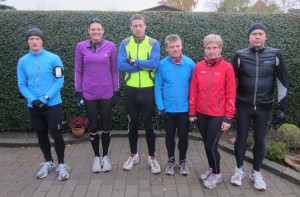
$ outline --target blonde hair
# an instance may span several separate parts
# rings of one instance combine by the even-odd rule
[[[221,36],[214,34],[210,34],[206,36],[203,41],[204,47],[210,43],[214,43],[217,44],[221,49],[223,45],[223,42]]]

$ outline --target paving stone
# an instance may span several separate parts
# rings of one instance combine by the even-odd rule
[[[125,196],[128,197],[138,197],[138,185],[126,185],[126,191]]]
[[[69,181],[58,181],[57,172],[53,171],[48,176],[43,179],[36,179],[35,176],[40,167],[40,164],[44,159],[39,148],[35,147],[21,148],[13,148],[1,147],[0,152],[0,196],[20,196],[24,197],[41,196],[61,196],[65,197],[72,196],[88,196],[115,197],[134,196],[153,197],[158,196],[165,197],[169,196],[173,197],[180,196],[220,196],[224,197],[229,196],[270,196],[274,197],[287,196],[300,196],[300,186],[293,180],[297,180],[297,172],[290,169],[282,168],[276,164],[269,165],[278,168],[284,171],[275,174],[265,168],[261,171],[268,188],[266,192],[258,192],[254,187],[252,182],[249,178],[249,174],[252,168],[252,164],[245,161],[244,166],[246,170],[246,176],[241,187],[231,186],[230,179],[235,169],[235,158],[231,153],[225,152],[220,148],[219,151],[221,155],[221,171],[224,181],[213,189],[207,189],[203,187],[203,182],[197,178],[207,167],[207,160],[202,142],[193,140],[190,140],[189,147],[187,154],[187,162],[190,172],[189,176],[183,176],[178,173],[178,166],[173,176],[168,176],[164,174],[164,168],[167,161],[167,153],[164,142],[164,138],[157,138],[157,143],[156,156],[162,168],[162,174],[152,174],[147,163],[147,144],[144,137],[139,137],[138,150],[140,154],[140,162],[130,171],[124,171],[122,168],[124,162],[128,159],[129,153],[129,147],[128,138],[114,138],[113,136],[109,152],[113,167],[112,172],[102,173],[92,173],[91,169],[93,157],[93,151],[89,141],[83,141],[78,144],[67,145],[65,153],[65,161],[71,168]],[[54,149],[51,149],[53,157],[57,158]],[[176,157],[178,157],[178,151],[176,146]],[[290,181],[286,177],[294,177]],[[264,166],[271,162],[265,161]]]

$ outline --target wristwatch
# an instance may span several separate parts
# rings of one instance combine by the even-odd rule
[[[130,61],[132,65],[134,65],[136,60],[137,59],[131,58]]]
[[[44,98],[47,100],[49,100],[49,96],[46,94],[45,93]]]

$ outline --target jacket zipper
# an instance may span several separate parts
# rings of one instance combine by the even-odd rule
[[[210,80],[211,75],[212,67],[210,67],[208,78],[208,82],[206,96],[206,114],[208,114],[208,100],[209,94]]]
[[[40,92],[39,80],[40,76],[40,67],[36,58],[36,56],[34,56],[34,59],[36,63],[36,74],[37,78],[36,76],[36,83],[39,97],[40,95],[41,97]]]
[[[254,97],[253,104],[254,106],[254,110],[256,110],[256,101],[257,91],[258,77],[258,52],[256,52],[256,73],[255,86]]]
[[[138,70],[139,80],[139,89],[141,86],[141,77],[140,70]],[[139,49],[140,42],[138,42],[137,47],[137,55],[136,59],[138,59]]]
[[[178,108],[178,100],[177,97],[178,99],[177,92],[177,84],[176,84],[175,85],[175,100],[176,112]],[[178,80],[176,72],[176,65],[177,64],[173,63],[174,64],[174,68],[175,82],[176,83],[177,83]]]

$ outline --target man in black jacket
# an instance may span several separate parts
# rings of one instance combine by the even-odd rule
[[[287,69],[284,63],[283,57],[280,51],[277,49],[265,46],[266,39],[266,27],[260,23],[253,23],[248,30],[248,35],[250,47],[237,51],[233,58],[232,62],[235,72],[237,80],[237,99],[236,103],[237,113],[237,136],[234,146],[237,165],[235,172],[231,179],[231,183],[234,185],[240,186],[245,175],[243,164],[246,148],[246,143],[251,120],[253,121],[254,129],[253,135],[254,139],[253,156],[253,168],[250,174],[250,178],[254,183],[255,189],[262,191],[266,190],[266,185],[260,172],[265,152],[265,137],[270,123],[273,100],[274,86],[277,78],[278,98],[278,103],[273,122],[278,124],[284,120],[284,111],[286,107],[286,101],[288,81]]]

